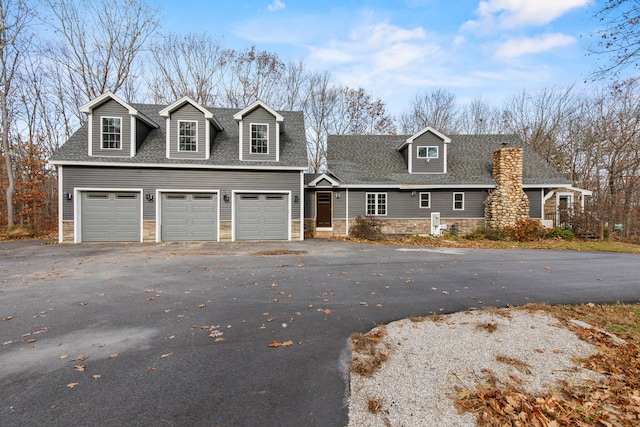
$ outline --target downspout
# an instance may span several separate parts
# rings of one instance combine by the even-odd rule
[[[63,168],[61,164],[58,168],[58,243],[63,243],[63,201],[64,197],[63,190]]]
[[[345,190],[345,221],[346,227],[345,229],[347,237],[349,234],[349,208],[349,192],[348,188],[346,189]]]

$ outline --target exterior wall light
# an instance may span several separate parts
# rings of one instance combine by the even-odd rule
[[[416,191],[412,191],[411,194],[412,197],[415,197],[416,195]]]
[[[145,198],[148,202],[152,202],[154,198],[154,195],[151,193],[147,193],[145,194]]]
[[[340,199],[341,198],[341,194],[340,192],[336,192],[336,199]]]
[[[64,194],[63,194],[65,199],[69,201],[71,201],[73,198],[73,193],[69,192],[64,192]]]
[[[229,203],[230,199],[228,194],[224,194],[223,197],[223,199],[225,203]]]
[[[298,203],[299,201],[299,196],[297,195],[295,195],[293,201],[295,202],[293,203]]]

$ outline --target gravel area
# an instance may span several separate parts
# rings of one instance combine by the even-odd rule
[[[598,381],[600,374],[581,368],[571,361],[572,357],[586,357],[597,352],[595,347],[579,339],[576,334],[561,325],[557,319],[545,313],[532,313],[522,310],[505,310],[492,311],[472,311],[443,316],[442,321],[426,319],[417,322],[407,319],[384,326],[386,334],[377,345],[390,357],[371,378],[351,373],[349,408],[349,426],[475,426],[474,417],[470,414],[459,415],[451,396],[455,396],[454,385],[473,389],[490,369],[502,382],[515,377],[528,392],[541,391],[564,378],[571,384],[589,379]],[[498,355],[516,359],[528,365],[522,373],[513,364],[496,361]],[[380,405],[375,413],[368,409],[370,400]]]

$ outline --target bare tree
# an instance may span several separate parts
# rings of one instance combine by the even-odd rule
[[[456,125],[458,109],[455,95],[444,89],[440,88],[420,95],[416,95],[409,109],[401,114],[399,119],[400,131],[405,134],[414,134],[429,126],[445,134],[459,133]]]
[[[336,104],[328,128],[329,133],[334,134],[382,134],[396,132],[392,118],[387,114],[384,102],[380,98],[375,99],[362,88],[356,89],[342,86],[338,88]]]
[[[591,54],[606,56],[607,60],[593,73],[597,79],[609,76],[617,77],[625,68],[632,67],[637,69],[640,65],[638,58],[640,54],[640,0],[605,0],[599,7],[595,13],[595,17],[599,20],[602,25],[599,30],[595,32],[596,42],[588,49]]]
[[[149,72],[148,86],[151,93],[151,98],[157,103],[167,104],[187,95],[202,105],[216,106],[220,98],[220,84],[226,60],[225,51],[217,40],[206,34],[193,34],[181,35],[173,33],[164,36],[162,41],[151,46],[152,61]]]
[[[503,120],[504,132],[513,133],[519,136],[539,154],[559,170],[566,172],[564,167],[566,160],[563,156],[561,147],[567,136],[568,124],[576,115],[580,97],[572,85],[563,88],[559,87],[546,88],[534,93],[530,93],[525,90],[506,99],[504,103],[502,116]]]
[[[603,210],[604,217],[611,223],[621,223],[625,225],[625,233],[629,233],[632,227],[632,209],[639,204],[640,184],[640,104],[640,80],[632,79],[619,84],[615,84],[601,94],[596,100],[595,106],[597,114],[593,129],[593,136],[599,145],[597,161],[598,185],[598,194]]]
[[[54,64],[65,89],[62,101],[68,105],[67,109],[76,109],[81,105],[107,91],[117,92],[127,85],[131,88],[132,71],[139,54],[150,35],[154,33],[158,25],[159,11],[151,6],[144,0],[46,0],[50,15],[48,22],[55,32],[57,39],[50,49],[49,55]],[[77,111],[77,119],[82,120],[82,115]],[[127,96],[132,96],[129,89]]]
[[[284,88],[282,83],[285,76],[286,65],[278,58],[277,54],[264,51],[257,51],[255,45],[242,53],[232,50],[225,51],[225,56],[229,59],[222,82],[222,88],[225,98],[224,104],[231,108],[243,108],[258,100],[262,101],[277,108],[280,93]]]
[[[470,134],[475,135],[484,134],[499,133],[501,126],[500,111],[491,105],[481,97],[476,97],[470,103],[463,106],[459,111],[457,130],[462,134]]]
[[[26,52],[30,38],[28,28],[34,18],[34,11],[28,6],[26,1],[18,0],[0,0],[0,106],[2,133],[2,150],[4,157],[5,172],[7,177],[7,187],[5,191],[7,215],[7,225],[10,229],[15,223],[15,213],[14,200],[16,185],[14,166],[12,159],[12,147],[10,139],[13,122],[11,115],[13,107],[14,84],[18,77],[19,69]]]
[[[305,104],[305,114],[307,139],[308,155],[311,170],[316,173],[325,168],[326,164],[326,151],[327,147],[326,143],[330,124],[336,105],[338,98],[338,89],[331,84],[331,77],[329,73],[325,72],[326,73],[313,75],[310,79],[308,87],[308,97]]]

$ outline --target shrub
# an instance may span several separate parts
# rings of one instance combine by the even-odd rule
[[[517,220],[515,226],[506,227],[506,229],[512,239],[519,242],[533,241],[541,239],[544,235],[544,230],[542,225],[539,221],[532,219],[528,219],[524,220]]]
[[[554,229],[550,231],[547,235],[548,238],[551,238],[567,240],[572,240],[576,237],[574,232],[570,230],[566,229],[554,228]]]
[[[473,240],[491,240],[500,241],[509,240],[510,236],[506,230],[501,228],[497,228],[479,227],[472,232],[464,236],[466,239]]]
[[[369,240],[379,240],[383,238],[383,235],[381,230],[382,226],[380,221],[377,217],[368,215],[364,217],[358,215],[350,229],[350,234],[354,237]]]

